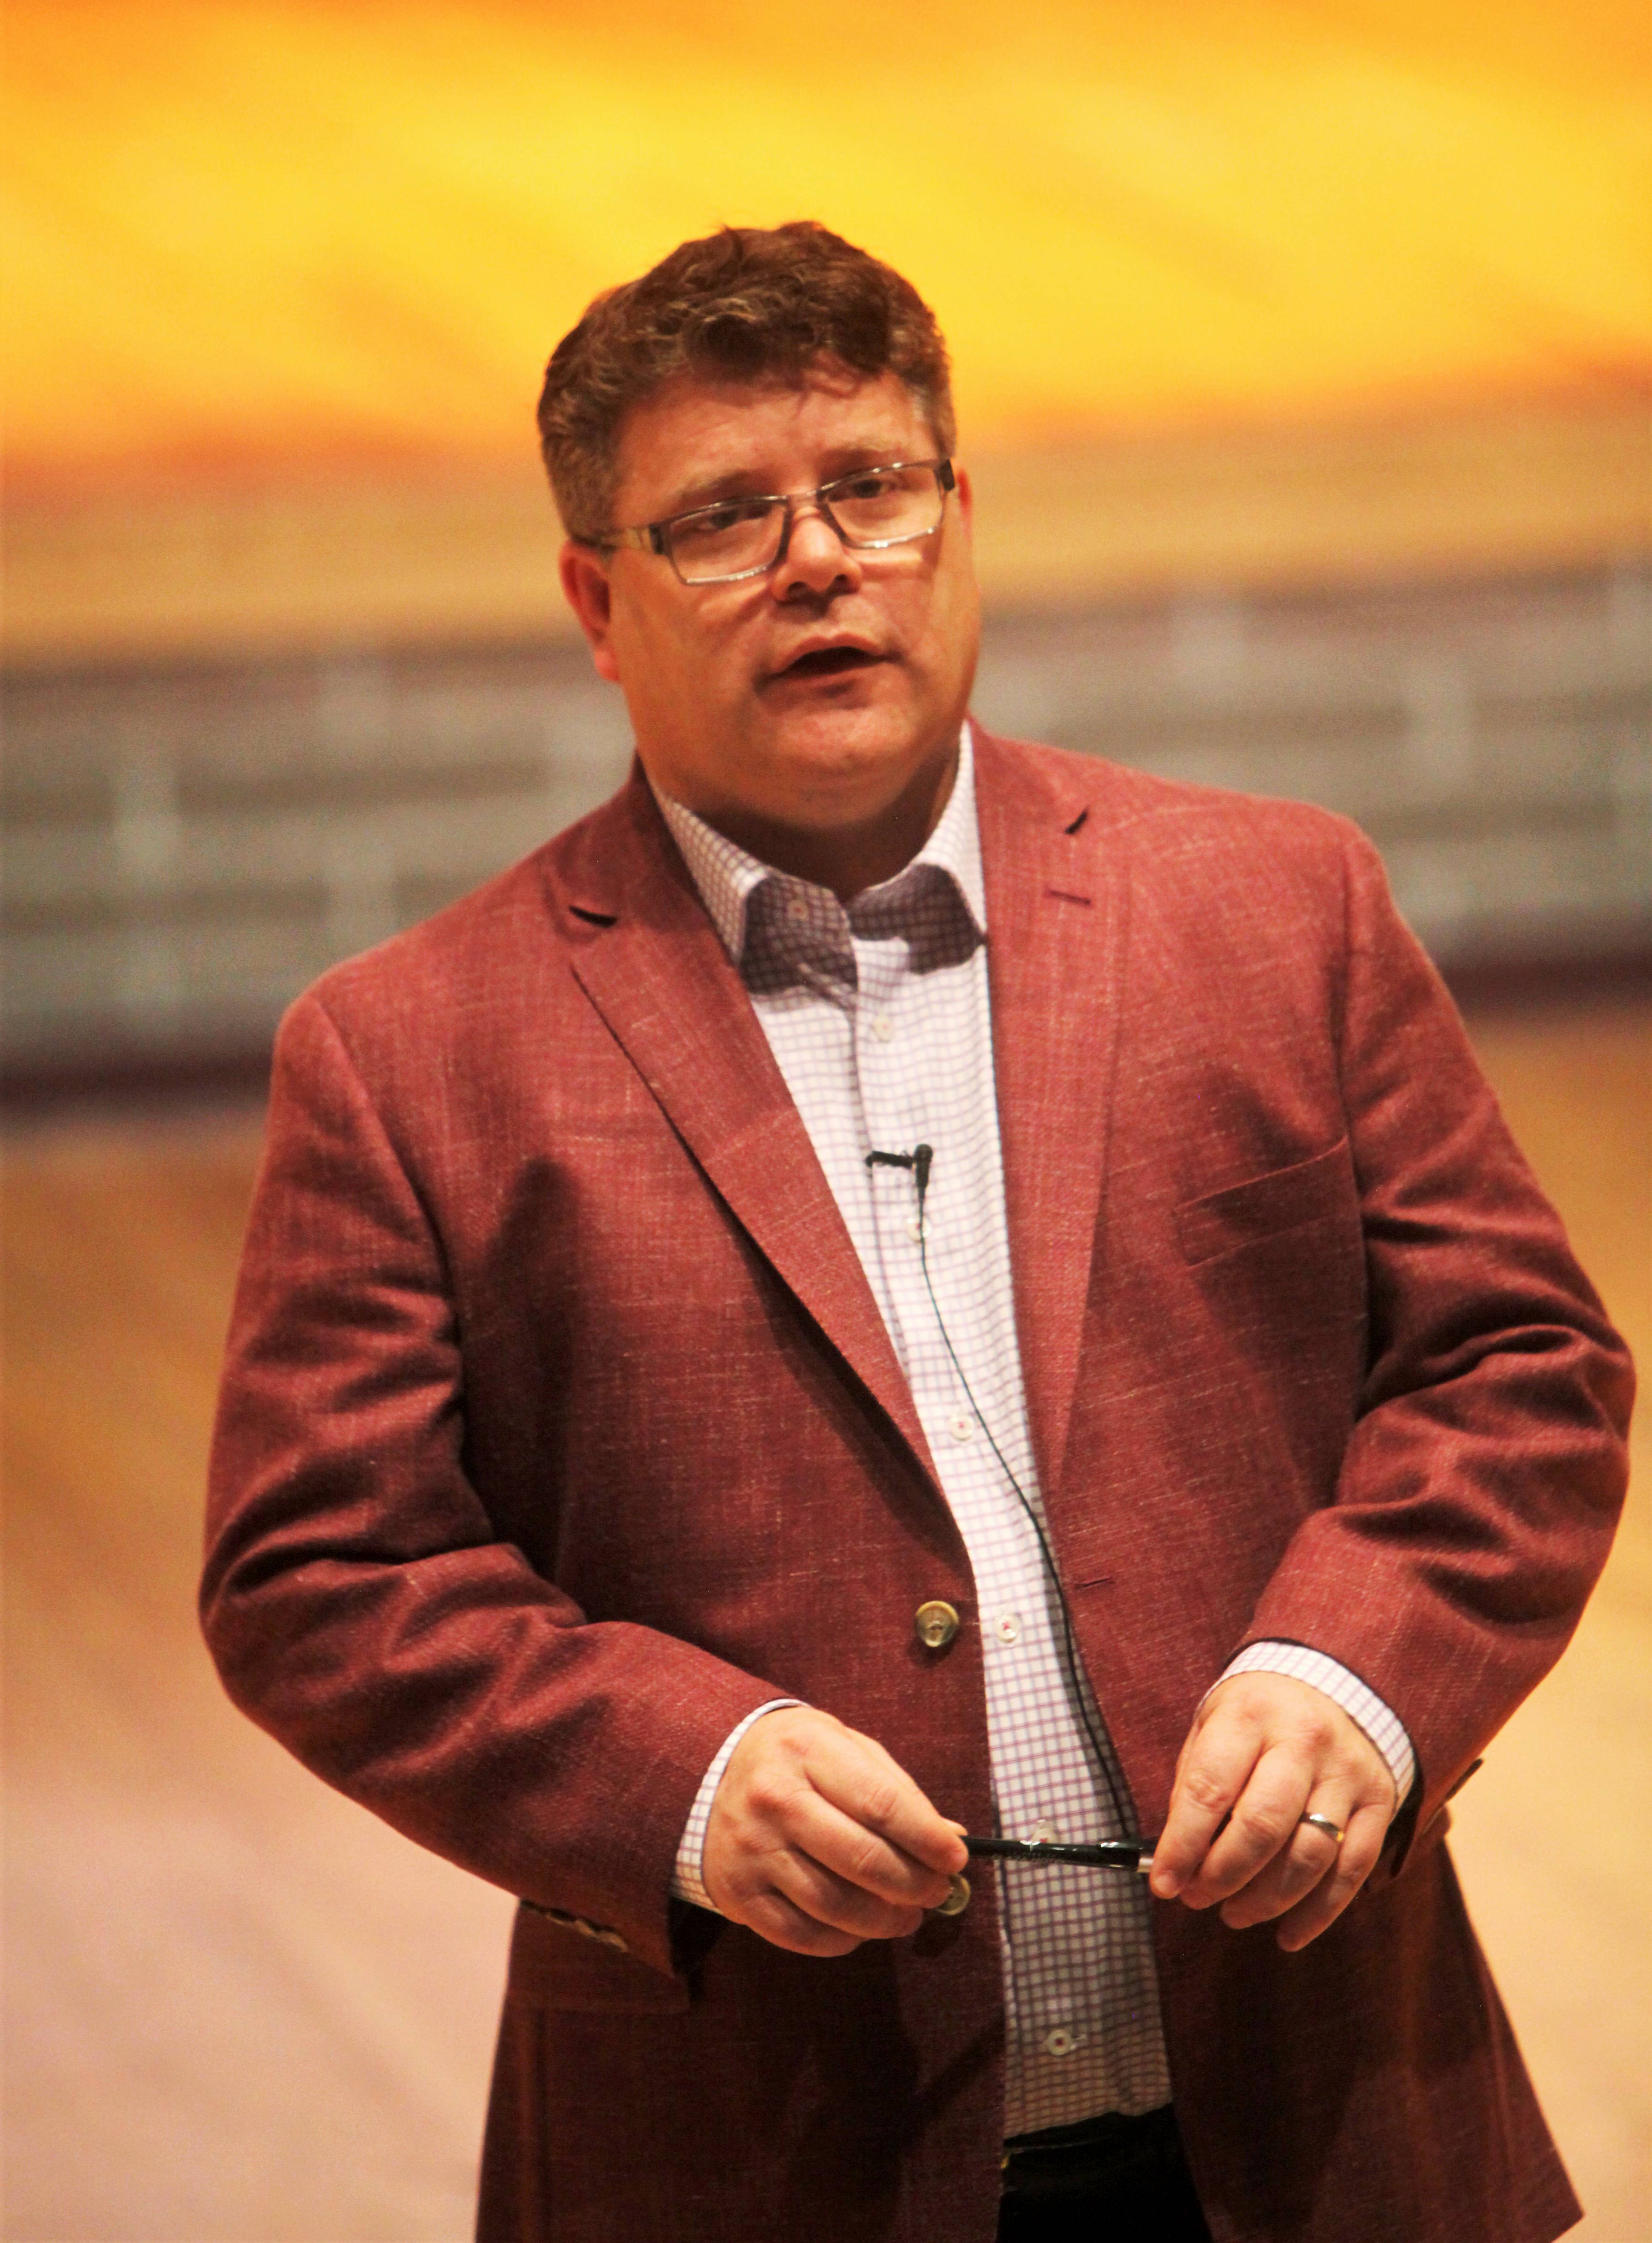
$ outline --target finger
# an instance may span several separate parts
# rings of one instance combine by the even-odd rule
[[[1379,1859],[1391,1817],[1386,1803],[1357,1808],[1348,1821],[1345,1839],[1333,1868],[1279,1923],[1275,1937],[1286,1953],[1300,1951],[1334,1922],[1365,1883]]]
[[[907,1937],[921,1926],[927,1906],[937,1906],[947,1892],[945,1880],[938,1881],[934,1897],[924,1903],[886,1900],[860,1886],[837,1876],[806,1854],[793,1853],[773,1865],[772,1887],[811,1920],[859,1940]]]
[[[731,1918],[747,1926],[769,1943],[800,1955],[830,1958],[846,1955],[863,1943],[859,1937],[813,1918],[782,1892],[771,1887],[752,1895]]]
[[[1222,1920],[1232,1929],[1243,1929],[1284,1915],[1335,1871],[1341,1851],[1333,1836],[1300,1819],[1281,1849],[1237,1891],[1221,1904]],[[1346,1831],[1352,1810],[1347,1795],[1322,1788],[1313,1794],[1311,1809]]]
[[[963,1828],[941,1816],[912,1777],[876,1740],[844,1727],[819,1739],[819,1764],[812,1748],[806,1768],[812,1782],[821,1795],[862,1828],[877,1833],[895,1850],[945,1878],[961,1870],[968,1857],[961,1842]]]
[[[938,1906],[947,1895],[948,1876],[910,1855],[817,1793],[801,1792],[790,1800],[778,1828],[789,1856],[881,1903],[924,1909]]]
[[[1231,1810],[1226,1823],[1213,1839],[1204,1859],[1183,1889],[1181,1898],[1195,1908],[1209,1907],[1237,1893],[1291,1842],[1311,1788],[1312,1776],[1294,1751],[1277,1746],[1262,1754]]]
[[[811,1714],[772,1734],[779,1749],[757,1753],[727,1797],[728,1817],[719,1822],[713,1807],[719,1866],[745,1889],[779,1876],[781,1861],[790,1855],[806,1856],[844,1880],[896,1905],[931,1908],[946,1897],[948,1876],[968,1858],[959,1835],[935,1814],[916,1786],[880,1747],[838,1724]],[[912,1835],[914,1812],[920,1818],[914,1843],[930,1835],[945,1867],[932,1867],[884,1835],[878,1825]]]
[[[799,1927],[807,1923],[844,1937],[850,1947],[866,1938],[901,1937],[918,1929],[927,1906],[939,1905],[947,1892],[947,1881],[920,1870],[926,1889],[890,1903],[837,1875],[774,1831],[752,1832],[728,1850],[714,1883],[708,1877],[708,1889],[714,1904],[728,1917],[761,1930],[776,1912],[771,1903],[784,1903],[777,1921],[789,1930],[784,1943],[797,1947]],[[810,1943],[799,1951],[842,1952],[847,1948]]]
[[[771,1898],[781,1899],[802,1920],[846,1936],[852,1945],[868,1938],[904,1937],[918,1929],[927,1909],[940,1905],[948,1892],[947,1880],[892,1852],[882,1840],[853,1824],[810,1793],[790,1802],[790,1834],[773,1829],[753,1829],[725,1868],[716,1897],[724,1912],[757,1927]],[[836,1849],[850,1873],[839,1874],[821,1856]],[[880,1856],[895,1866],[886,1878]],[[869,1889],[867,1879],[884,1887],[884,1891]]]
[[[1215,1836],[1247,1785],[1260,1748],[1258,1737],[1233,1722],[1212,1719],[1190,1738],[1179,1762],[1163,1829],[1156,1845],[1150,1885],[1156,1896],[1175,1898],[1197,1874]]]

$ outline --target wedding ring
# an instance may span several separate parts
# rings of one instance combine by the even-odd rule
[[[1312,1827],[1330,1838],[1334,1846],[1339,1849],[1345,1841],[1345,1831],[1327,1815],[1308,1811],[1299,1817],[1299,1823]]]

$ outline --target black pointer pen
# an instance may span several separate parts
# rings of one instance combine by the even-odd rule
[[[1120,1869],[1146,1875],[1153,1865],[1153,1848],[1150,1842],[1110,1842],[1089,1844],[967,1835],[964,1842],[970,1856],[1017,1862]]]

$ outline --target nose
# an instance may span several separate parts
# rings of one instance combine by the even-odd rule
[[[862,573],[860,556],[844,544],[816,501],[806,500],[795,502],[786,543],[769,580],[775,597],[779,600],[813,597],[858,589]]]

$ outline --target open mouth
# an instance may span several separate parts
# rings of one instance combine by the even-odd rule
[[[842,645],[813,650],[799,657],[778,674],[784,677],[804,677],[833,676],[876,665],[881,657],[858,647]]]

